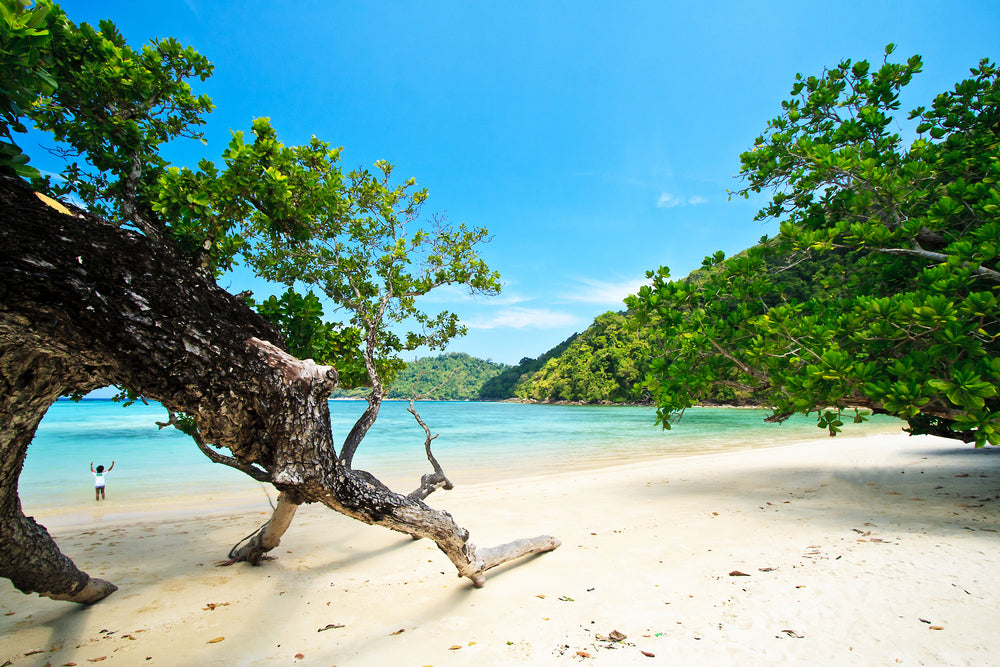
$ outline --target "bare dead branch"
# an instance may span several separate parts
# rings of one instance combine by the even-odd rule
[[[894,248],[896,249],[879,249],[879,251],[887,254],[902,255],[911,255],[920,257],[937,262],[943,262],[947,261],[949,256],[945,254],[919,249]],[[1000,272],[981,266],[972,269],[974,273],[994,283],[1000,283]]]
[[[414,399],[410,398],[408,410],[425,432],[425,453],[433,468],[433,473],[424,474],[421,478],[421,485],[407,496],[412,499],[423,500],[440,487],[450,491],[454,485],[447,477],[432,451],[431,446],[432,441],[437,438],[438,434],[432,435],[428,427],[418,413],[414,405]]]
[[[423,500],[440,487],[450,491],[453,487],[452,482],[448,479],[432,451],[431,446],[432,441],[437,438],[438,434],[432,435],[429,428],[420,416],[415,407],[415,401],[424,399],[432,394],[451,380],[457,371],[457,366],[438,384],[422,394],[413,395],[409,400],[407,411],[414,417],[425,433],[425,441],[424,446],[426,455],[433,468],[433,472],[421,476],[421,485],[407,496],[412,499]],[[420,374],[414,381],[414,386],[421,380],[424,374]]]

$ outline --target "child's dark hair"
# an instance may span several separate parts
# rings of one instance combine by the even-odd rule
[[[96,472],[100,473],[104,471],[104,466],[102,465],[98,465],[96,469]]]

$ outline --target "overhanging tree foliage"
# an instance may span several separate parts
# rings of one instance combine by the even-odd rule
[[[842,426],[841,411],[853,406],[906,418],[912,433],[931,433],[981,444],[1000,444],[1000,374],[998,306],[1000,234],[1000,84],[996,67],[984,59],[968,78],[908,115],[917,136],[907,147],[899,134],[899,92],[922,67],[916,55],[903,64],[888,63],[892,45],[886,48],[886,62],[874,70],[867,61],[846,61],[816,77],[797,76],[789,100],[748,152],[741,155],[744,197],[770,189],[774,194],[756,219],[779,218],[781,235],[733,258],[709,257],[697,279],[671,282],[667,268],[648,274],[654,281],[625,302],[644,318],[659,317],[657,352],[645,384],[659,402],[659,417],[664,426],[720,383],[757,391],[773,408],[775,421],[795,412],[818,412],[820,425],[835,433]],[[819,297],[797,298],[781,294],[780,265],[792,265],[808,256],[842,272],[842,284]]]
[[[212,68],[202,56],[172,40],[157,41],[135,52],[109,24],[75,26],[51,3],[39,2],[29,12],[12,0],[1,0],[4,22],[25,26],[24,76],[12,77],[12,91],[0,91],[4,112],[27,114],[38,127],[49,130],[78,161],[69,165],[55,193],[71,192],[97,214],[85,213],[33,192],[13,176],[0,176],[0,375],[4,387],[0,413],[0,572],[22,591],[90,603],[112,592],[115,586],[88,577],[61,554],[46,532],[21,510],[16,486],[28,445],[47,408],[58,396],[112,384],[161,402],[169,411],[169,422],[190,434],[208,458],[275,485],[281,492],[274,516],[253,538],[233,548],[229,560],[257,562],[277,544],[301,502],[319,502],[359,520],[435,541],[463,575],[481,586],[486,570],[510,559],[556,548],[559,540],[545,536],[478,550],[448,514],[431,509],[422,499],[447,481],[425,442],[433,470],[410,495],[396,494],[367,472],[352,469],[353,455],[378,415],[387,377],[399,368],[398,353],[421,346],[440,347],[464,331],[453,314],[428,315],[419,308],[418,298],[441,285],[458,284],[485,294],[498,290],[498,278],[475,252],[487,233],[435,220],[429,230],[417,226],[425,192],[410,181],[394,186],[389,163],[378,162],[375,174],[360,170],[343,175],[338,151],[315,138],[306,146],[283,146],[265,118],[254,121],[252,142],[235,132],[220,169],[203,160],[196,171],[169,167],[157,147],[175,137],[193,136],[211,102],[192,93],[186,79],[207,77]],[[241,298],[217,288],[213,278],[239,261],[289,288],[283,296],[258,305],[262,318]],[[367,409],[338,449],[332,440],[327,397],[339,383],[371,386]],[[346,327],[324,323],[317,297],[293,290],[301,282],[324,293],[348,314]],[[0,164],[0,169],[30,176],[19,159]]]

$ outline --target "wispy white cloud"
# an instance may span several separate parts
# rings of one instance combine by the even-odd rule
[[[501,295],[494,297],[489,297],[489,302],[491,305],[504,306],[508,306],[533,300],[532,297],[527,297],[523,295],[514,293],[508,294],[502,293]]]
[[[673,208],[679,206],[694,206],[708,203],[708,199],[697,195],[686,198],[675,195],[671,193],[662,192],[659,197],[656,204],[657,208]]]
[[[577,280],[577,284],[573,287],[571,292],[564,293],[560,296],[567,301],[621,306],[624,298],[629,295],[637,292],[642,285],[647,284],[648,280],[644,279],[635,279],[616,282],[609,282],[583,278]]]
[[[512,305],[532,300],[522,294],[504,292],[496,296],[487,296],[471,293],[467,287],[456,285],[444,285],[437,288],[420,298],[421,304],[444,304],[467,303],[473,302],[478,303],[484,303],[496,306]]]
[[[683,204],[683,200],[672,194],[664,192],[660,196],[656,204],[657,208],[672,208]]]
[[[471,329],[496,329],[501,328],[524,329],[550,329],[574,325],[580,322],[579,318],[569,313],[554,311],[542,308],[531,308],[515,307],[502,310],[487,318],[475,318],[462,323]]]

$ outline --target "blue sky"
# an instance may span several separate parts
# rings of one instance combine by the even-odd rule
[[[470,329],[448,349],[508,363],[543,353],[606,311],[623,309],[622,298],[640,285],[646,270],[665,265],[682,277],[716,249],[732,254],[777,231],[776,223],[754,223],[755,202],[727,199],[727,190],[738,188],[739,156],[779,110],[797,72],[814,75],[846,58],[880,61],[885,43],[897,43],[896,59],[922,54],[925,70],[908,89],[903,106],[908,110],[950,87],[983,57],[1000,58],[1000,2],[589,2],[245,2],[196,0],[144,2],[70,0],[60,3],[76,23],[111,18],[134,47],[156,36],[174,36],[215,63],[215,75],[197,89],[211,96],[216,106],[206,129],[207,147],[193,142],[172,147],[167,155],[175,164],[193,166],[202,157],[217,161],[233,129],[248,129],[254,117],[269,116],[286,145],[307,142],[312,135],[345,148],[342,158],[347,169],[389,159],[400,177],[413,177],[431,193],[425,211],[446,214],[451,221],[487,227],[495,236],[481,254],[504,277],[504,294],[488,301],[448,290],[427,306],[453,309]],[[222,286],[267,295],[268,288],[237,273]]]

